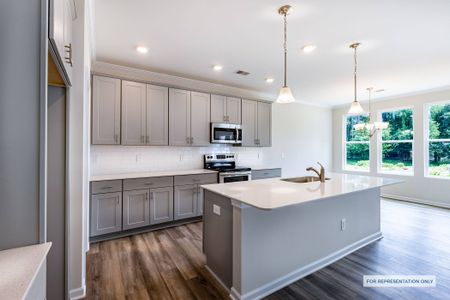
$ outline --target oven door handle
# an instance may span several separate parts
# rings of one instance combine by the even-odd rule
[[[251,172],[227,172],[225,173],[219,173],[220,177],[232,177],[247,176],[251,176]]]

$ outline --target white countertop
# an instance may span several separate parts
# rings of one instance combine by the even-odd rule
[[[12,300],[19,299],[23,299],[34,280],[37,273],[45,259],[51,246],[51,243],[43,243],[30,246],[11,249],[0,251],[0,298]]]
[[[91,176],[90,181],[103,181],[107,180],[130,179],[135,178],[158,177],[169,176],[192,175],[203,174],[218,173],[214,170],[198,169],[193,169],[191,170],[183,170],[161,171],[144,172],[138,173],[125,173],[119,174],[101,175],[97,175]]]
[[[205,189],[230,198],[260,209],[269,210],[291,205],[299,204],[310,201],[337,196],[393,184],[401,183],[401,180],[386,178],[346,174],[336,173],[327,173],[326,176],[332,178],[324,183],[317,182],[305,183],[294,183],[282,181],[281,178],[257,180],[244,182],[238,182],[222,184],[214,184],[202,185],[201,187]]]

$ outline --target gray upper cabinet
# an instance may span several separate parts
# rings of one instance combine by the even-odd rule
[[[175,146],[186,146],[190,145],[199,146],[209,145],[210,104],[210,95],[205,93],[192,92],[184,90],[174,89],[169,89],[169,144]]]
[[[128,81],[122,81],[122,120],[121,124],[122,140],[122,144],[127,145],[144,145],[146,141],[146,84]]]
[[[242,146],[257,146],[257,101],[243,99],[242,102]]]
[[[176,89],[169,89],[169,144],[175,146],[183,146],[190,145],[190,99],[191,95],[189,91]]]
[[[91,210],[90,208],[91,219],[90,226],[91,236],[94,236],[121,231],[122,229],[122,192],[117,192],[113,193],[97,194],[91,196]]]
[[[266,147],[271,146],[271,104],[264,102],[258,102],[257,108],[257,142],[258,146]]]
[[[218,95],[213,95],[215,94],[211,95],[211,122],[217,123],[221,123],[226,122],[226,96]]]
[[[92,144],[107,145],[107,144],[111,145],[120,144],[120,123],[121,97],[120,93],[121,89],[121,81],[118,79],[99,76],[93,76],[93,83],[92,108]]]
[[[72,32],[73,22],[76,18],[76,13],[75,2],[72,0],[50,0],[49,5],[49,38],[51,45],[51,51],[60,72],[66,84],[71,86],[72,68],[73,63],[72,59],[73,53]]]
[[[234,124],[241,124],[241,100],[240,98],[230,97],[226,97],[226,110],[227,122]]]
[[[147,85],[146,120],[146,144],[153,145],[168,145],[169,139],[169,131],[168,127],[169,123],[168,119],[169,111],[168,88],[164,87],[151,85]]]
[[[243,146],[271,146],[271,103],[243,99],[242,102],[242,116]]]
[[[205,146],[210,144],[210,133],[209,129],[210,123],[210,94],[195,92],[191,92],[191,106],[190,110],[191,114],[190,118],[191,122],[191,145],[198,146]]]
[[[172,221],[173,219],[173,187],[166,187],[162,188],[150,189],[150,224],[157,224],[165,222]]]
[[[181,219],[194,217],[198,215],[197,204],[198,206],[198,185],[184,185],[182,186],[175,186],[174,191],[175,192],[174,199],[174,219],[177,220]]]
[[[123,191],[123,230],[146,226],[150,224],[149,208],[149,189],[142,189],[144,190]]]
[[[211,95],[211,122],[220,123],[226,123],[241,124],[241,99],[239,98],[222,96],[220,95]]]

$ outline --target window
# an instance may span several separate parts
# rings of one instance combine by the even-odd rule
[[[409,174],[413,174],[413,112],[411,108],[405,108],[396,110],[382,112],[381,117],[382,121],[389,123],[388,128],[383,130],[381,136],[381,148],[379,147],[381,151],[381,156],[379,168],[379,171],[386,173]]]
[[[428,176],[446,177],[450,179],[450,103],[443,104],[428,105],[428,131],[427,135],[428,139],[426,144],[428,154],[426,171]]]
[[[360,123],[364,123],[368,121],[368,116],[362,115],[358,116],[345,116],[345,147],[344,151],[345,155],[344,160],[344,169],[354,171],[369,171],[370,165],[369,155],[370,141],[369,132],[365,130],[358,131],[353,128],[354,125]]]

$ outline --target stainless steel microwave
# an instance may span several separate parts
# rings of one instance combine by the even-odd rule
[[[242,145],[242,126],[239,124],[217,123],[211,123],[211,143],[221,144],[225,144]]]

